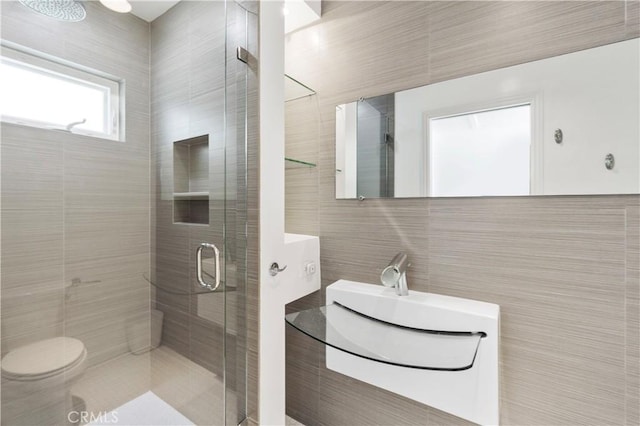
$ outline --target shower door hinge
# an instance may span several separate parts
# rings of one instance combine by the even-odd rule
[[[239,46],[238,46],[236,50],[237,58],[239,60],[247,64],[248,64],[250,56],[249,52],[244,48]]]

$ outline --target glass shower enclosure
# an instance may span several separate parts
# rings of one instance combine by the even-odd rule
[[[256,47],[258,12],[256,3],[229,1],[132,2],[132,13],[117,13],[98,2],[56,2],[70,10],[46,10],[54,1],[1,1],[2,65],[61,80],[60,91],[53,93],[51,84],[36,89],[16,89],[19,74],[3,74],[0,146],[1,269],[0,276],[2,381],[0,421],[2,425],[79,425],[83,424],[162,425],[217,425],[242,423],[247,414],[246,350],[247,212],[247,111],[254,109],[257,65],[237,59],[237,47],[253,52]],[[85,104],[74,97],[74,87],[104,95],[105,101]],[[17,101],[26,103],[24,116],[41,105],[36,119],[18,115]],[[154,6],[154,17],[140,6]]]

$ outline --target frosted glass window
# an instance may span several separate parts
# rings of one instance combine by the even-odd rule
[[[531,119],[531,108],[528,104],[478,112],[430,119],[429,128],[429,180],[430,195],[443,197],[454,196],[530,195]]]
[[[3,55],[0,64],[0,112],[2,121],[38,127],[67,130],[76,133],[113,139],[119,139],[118,82],[36,57],[30,57],[23,53],[16,53],[20,60],[4,56],[7,51],[3,49]]]

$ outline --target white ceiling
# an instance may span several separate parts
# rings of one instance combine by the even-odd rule
[[[131,0],[132,9],[131,13],[146,21],[150,22],[163,14],[181,0]]]
[[[285,33],[288,33],[296,29],[306,25],[320,18],[321,14],[321,0],[285,0],[285,7],[288,12],[285,17]],[[164,13],[181,0],[129,0],[132,6],[131,13],[146,21],[151,22]]]
[[[285,35],[297,29],[307,25],[321,18],[321,0],[284,0],[284,8],[287,12],[285,15]]]

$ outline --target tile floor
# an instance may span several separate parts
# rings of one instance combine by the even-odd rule
[[[162,346],[150,352],[140,355],[127,354],[88,369],[83,376],[72,388],[72,394],[83,399],[85,404],[85,412],[95,415],[89,425],[166,426],[203,425],[213,425],[222,424],[223,420],[222,416],[224,403],[223,380],[218,376],[167,347]],[[305,426],[293,419],[287,417],[285,426]],[[234,406],[235,395],[231,390],[227,395],[229,408]]]
[[[91,413],[108,412],[132,400],[150,390],[150,353],[135,355],[129,353],[87,369],[84,375],[71,388],[72,395],[83,399],[85,405],[84,410]]]

